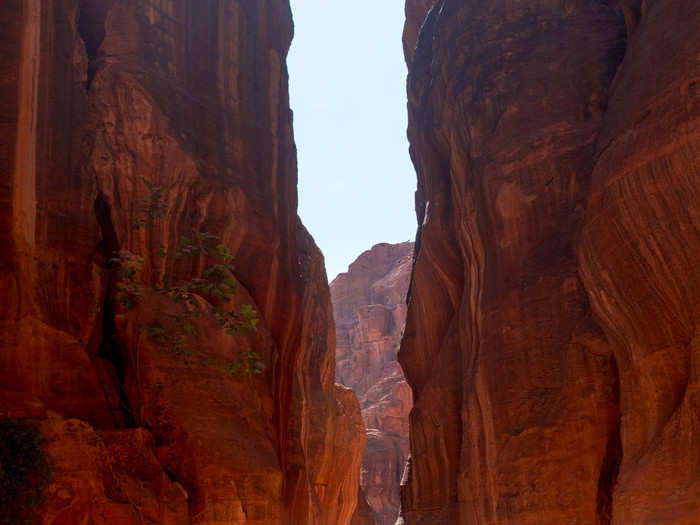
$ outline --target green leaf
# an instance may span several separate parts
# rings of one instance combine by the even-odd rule
[[[227,246],[223,244],[220,244],[216,246],[216,248],[217,254],[226,260],[229,260],[233,258],[233,256],[230,250]]]
[[[240,312],[243,317],[247,319],[252,319],[256,317],[257,313],[255,309],[249,304],[243,304],[240,308]]]

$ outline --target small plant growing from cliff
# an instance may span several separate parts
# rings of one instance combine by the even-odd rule
[[[115,258],[110,261],[110,266],[115,270],[118,280],[116,285],[117,293],[116,299],[122,306],[128,310],[132,309],[140,300],[143,296],[137,279],[142,269],[143,263],[143,259],[128,251],[123,251]]]
[[[156,185],[144,178],[143,181],[148,190],[148,195],[142,197],[138,200],[140,217],[133,223],[133,229],[137,230],[143,228],[153,227],[159,219],[165,217],[167,210],[167,204],[168,190],[165,186]]]
[[[0,423],[0,524],[27,525],[34,523],[34,516],[37,508],[43,501],[45,489],[51,478],[50,468],[42,447],[42,437],[38,429],[31,423],[22,419],[2,419]]]
[[[221,362],[205,355],[197,349],[201,336],[199,325],[202,315],[207,312],[230,334],[257,329],[258,319],[257,312],[250,304],[244,304],[237,310],[231,308],[230,304],[237,291],[233,275],[232,253],[228,247],[220,242],[220,238],[208,232],[194,230],[188,235],[181,235],[173,254],[175,260],[197,262],[203,257],[209,264],[190,278],[176,281],[167,274],[151,283],[152,289],[171,300],[178,310],[177,314],[166,314],[146,325],[139,324],[140,331],[157,344],[166,345],[175,356],[182,358],[188,363],[195,359],[206,365],[216,365],[221,369],[231,373],[261,373],[264,367],[259,355],[253,351],[243,354],[235,361]],[[143,260],[140,256],[129,252],[122,252],[109,262],[117,275],[116,299],[127,310],[134,308],[143,297],[141,279]],[[139,217],[133,224],[133,229],[152,228],[167,212],[167,188],[144,181],[149,193],[139,200]],[[158,250],[158,256],[165,259],[169,255],[161,244]],[[175,330],[169,330],[166,326],[172,326]]]

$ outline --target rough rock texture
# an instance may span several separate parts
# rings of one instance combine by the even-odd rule
[[[285,59],[292,34],[291,14],[287,0],[8,0],[0,5],[0,342],[0,415],[38,419],[45,437],[45,450],[54,463],[54,477],[39,515],[41,523],[183,523],[349,524],[356,506],[364,432],[359,405],[350,391],[334,385],[334,330],[322,256],[296,216],[296,163],[288,98]],[[175,244],[193,229],[215,233],[233,252],[238,290],[234,306],[253,304],[261,320],[257,330],[229,335],[207,313],[198,321],[202,335],[197,352],[208,360],[183,359],[143,332],[152,320],[178,311],[169,299],[145,286],[136,308],[126,309],[117,299],[117,276],[106,264],[120,250],[143,257],[142,284],[169,271],[176,279],[191,276],[198,262],[175,260]],[[151,228],[134,229],[148,191],[145,181],[168,188],[164,213]],[[235,375],[210,364],[231,361],[251,350],[259,353],[266,369],[260,375]]]
[[[438,0],[428,13],[425,3],[408,0],[405,42],[409,61],[409,139],[418,176],[417,213],[420,227],[405,332],[399,357],[415,397],[410,422],[411,457],[402,488],[402,514],[405,524],[698,524],[700,505],[698,342],[696,331],[700,317],[700,92],[700,5],[695,0],[603,1],[598,0],[464,1]]]
[[[338,381],[354,390],[358,396],[367,430],[367,443],[363,458],[361,484],[378,525],[393,525],[397,518],[399,507],[399,486],[408,452],[408,415],[412,405],[412,395],[397,360],[397,352],[406,319],[406,297],[412,263],[414,244],[407,242],[395,245],[379,244],[365,252],[350,265],[348,272],[337,276],[330,285],[336,328],[336,371]]]
[[[700,39],[696,30],[700,25],[700,4],[693,1],[663,2],[646,2],[614,84],[597,145],[597,156],[579,251],[580,271],[596,317],[613,345],[619,371],[622,457],[613,503],[613,523],[646,524],[691,524],[700,521],[700,343],[698,328],[700,324]]]
[[[184,525],[190,523],[187,506],[187,494],[180,484],[169,479],[153,452],[154,446],[153,439],[149,432],[143,429],[116,430],[97,432],[84,421],[71,419],[67,420],[45,420],[41,427],[44,449],[51,459],[52,478],[41,513],[40,523],[80,523],[85,520],[90,523],[109,525],[123,525],[141,523]]]

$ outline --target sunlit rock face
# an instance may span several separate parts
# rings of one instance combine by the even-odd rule
[[[355,511],[365,433],[357,400],[349,390],[334,385],[334,332],[323,258],[296,215],[296,163],[287,88],[286,55],[293,31],[288,1],[142,0],[11,0],[0,4],[0,149],[0,417],[34,417],[45,438],[43,448],[53,464],[53,477],[36,518],[43,524],[101,523],[215,524],[348,524]],[[204,260],[185,261],[175,258],[176,244],[193,230],[217,235],[232,254],[237,292],[230,306],[253,305],[260,319],[257,330],[228,334],[207,311],[198,320],[200,333],[195,355],[208,355],[207,361],[175,354],[143,330],[154,321],[178,312],[172,300],[147,286],[168,271],[176,279],[191,275]],[[107,269],[109,259],[126,250],[144,259],[136,280],[142,296],[131,309],[118,300],[117,275]],[[135,229],[149,192],[146,182],[169,190],[152,226]],[[250,352],[258,354],[265,367],[261,374],[233,374],[222,365]]]
[[[399,486],[408,452],[408,415],[412,405],[412,396],[397,360],[397,352],[406,319],[406,297],[412,263],[414,243],[407,242],[399,244],[378,244],[358,257],[350,266],[348,272],[338,275],[330,285],[336,328],[336,367],[337,381],[355,390],[362,408],[362,415],[367,428],[367,443],[363,458],[361,484],[377,525],[393,525],[397,519],[399,506]]]
[[[408,59],[409,136],[418,178],[417,213],[420,224],[405,333],[399,357],[416,402],[410,418],[411,457],[402,488],[402,518],[405,524],[692,524],[700,515],[698,339],[696,335],[700,310],[700,66],[700,5],[694,0],[619,1],[569,0],[426,2],[408,0],[405,41]]]

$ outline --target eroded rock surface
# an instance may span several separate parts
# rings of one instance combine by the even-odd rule
[[[411,389],[406,382],[397,360],[397,352],[406,319],[406,297],[412,262],[414,243],[407,242],[399,244],[378,244],[358,257],[350,266],[348,272],[338,275],[330,285],[336,328],[336,372],[338,381],[354,390],[358,396],[367,430],[367,443],[363,458],[361,484],[378,525],[393,525],[397,519],[399,506],[399,485],[408,452],[408,415],[412,405]]]
[[[292,35],[291,14],[287,0],[261,2],[200,0],[11,0],[0,5],[0,180],[0,414],[37,419],[46,438],[44,449],[55,465],[49,496],[38,510],[41,523],[186,523],[347,524],[355,511],[364,433],[359,407],[351,392],[334,385],[334,330],[322,256],[296,215],[296,162],[287,89],[286,55]],[[183,310],[149,285],[168,274],[175,280],[195,276],[207,258],[178,259],[175,247],[194,230],[214,234],[233,253],[235,294],[231,308],[249,304],[258,311],[258,330],[226,333],[206,307],[197,322],[201,334],[194,356],[175,352],[145,328]],[[136,281],[141,296],[133,308],[119,300],[119,278],[108,262],[125,251],[143,259]],[[149,227],[133,228],[144,216],[144,198],[150,195],[148,184],[168,190]],[[266,366],[261,374],[232,374],[226,365],[253,351]]]
[[[411,459],[402,490],[402,518],[406,524],[692,524],[700,517],[698,450],[698,347],[696,331],[700,310],[700,48],[700,5],[695,0],[602,2],[597,0],[456,2],[408,0],[405,41],[409,63],[408,85],[411,153],[418,175],[417,215],[420,228],[405,332],[399,356],[416,402],[410,419]]]

